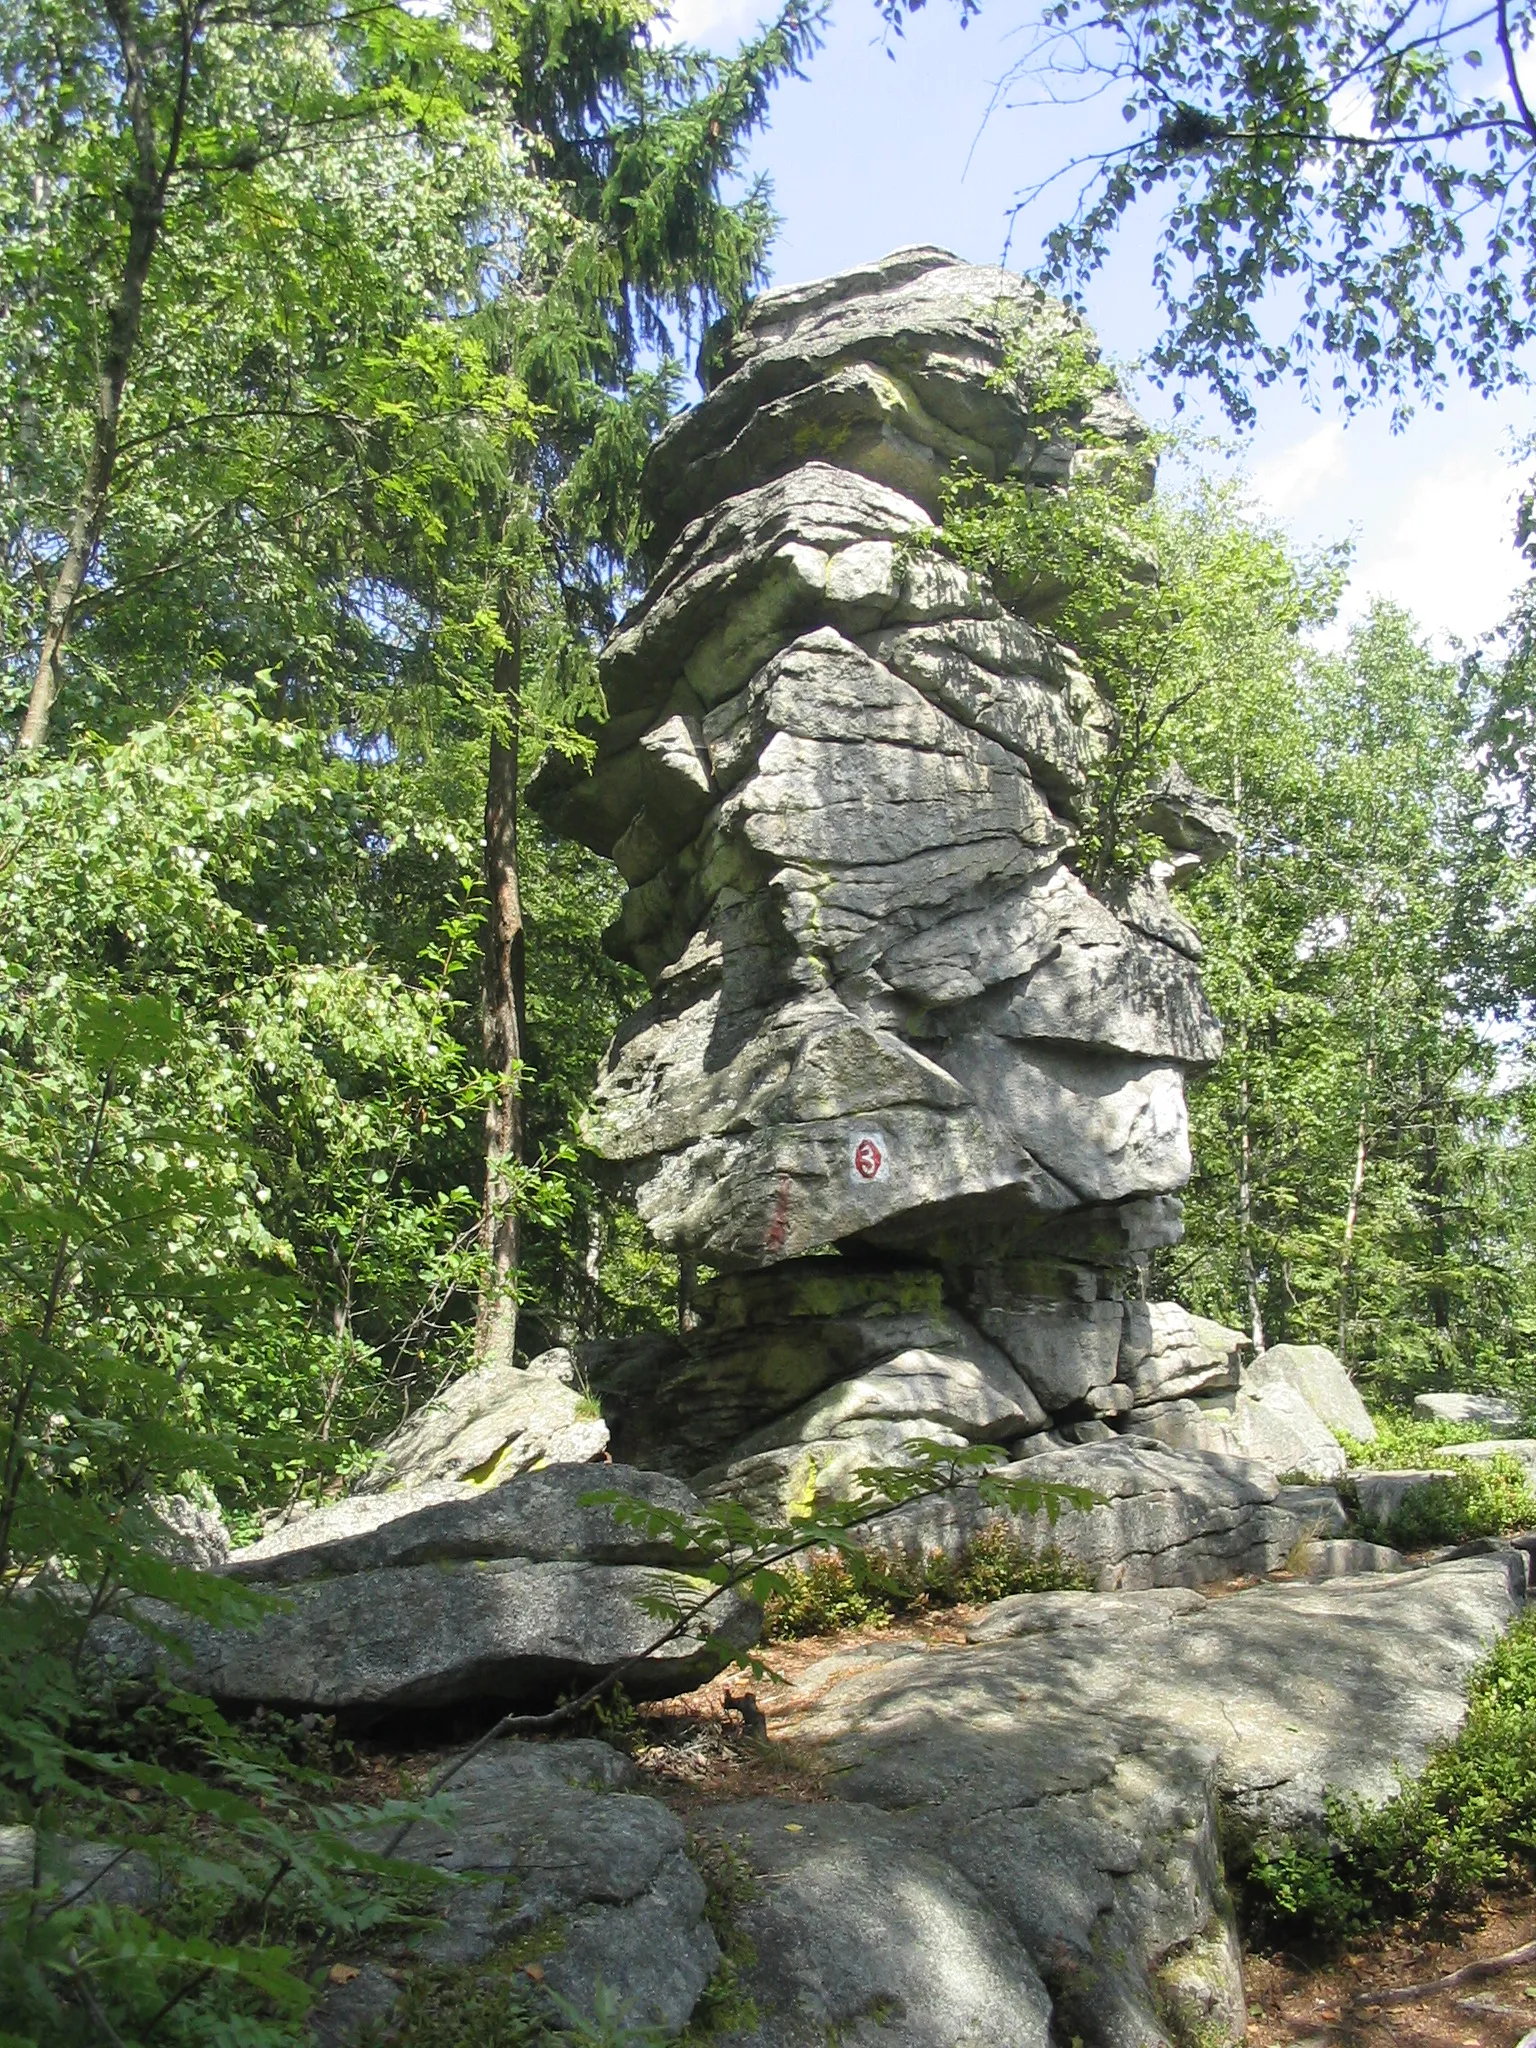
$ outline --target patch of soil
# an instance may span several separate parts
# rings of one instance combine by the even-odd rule
[[[1526,1897],[1492,1903],[1483,1911],[1438,1927],[1363,1939],[1327,1963],[1290,1955],[1250,1956],[1244,1966],[1250,2017],[1247,2040],[1258,2048],[1438,2048],[1516,2048],[1536,2027],[1536,1963],[1454,1988],[1412,2004],[1378,2008],[1355,2004],[1364,1994],[1440,1979],[1472,1962],[1506,1953],[1536,1940],[1536,1901]]]
[[[814,1801],[826,1799],[825,1764],[815,1747],[796,1740],[793,1723],[796,1710],[815,1700],[836,1678],[830,1669],[822,1686],[805,1678],[822,1662],[840,1663],[870,1646],[939,1647],[963,1642],[965,1628],[981,1608],[952,1608],[879,1626],[867,1625],[827,1635],[766,1644],[761,1649],[762,1675],[728,1670],[692,1693],[642,1707],[623,1745],[634,1756],[649,1790],[685,1814],[711,1804],[760,1797]]]

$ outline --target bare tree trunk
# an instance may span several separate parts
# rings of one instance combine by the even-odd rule
[[[126,83],[125,104],[137,154],[137,171],[131,188],[128,244],[117,294],[108,318],[106,344],[99,369],[91,451],[76,502],[65,551],[50,596],[32,689],[16,743],[19,752],[37,751],[45,745],[60,682],[62,658],[78,599],[101,537],[116,461],[123,394],[141,331],[145,287],[164,218],[166,191],[180,155],[197,18],[190,10],[182,16],[180,76],[163,163],[157,143],[146,68],[131,0],[106,0],[123,56]]]
[[[1360,1110],[1354,1171],[1346,1213],[1341,1265],[1338,1322],[1338,1356],[1347,1363],[1347,1339],[1352,1249],[1357,1226],[1368,1154],[1367,1137],[1367,1120],[1374,1074],[1374,1050],[1367,1056],[1365,1089]]]
[[[698,1281],[696,1253],[685,1248],[678,1253],[678,1279],[677,1302],[678,1327],[680,1334],[689,1334],[699,1328],[699,1316],[696,1303]]]
[[[1237,1200],[1240,1258],[1251,1336],[1256,1355],[1265,1349],[1265,1332],[1252,1247],[1253,1167],[1249,1065],[1249,1028],[1244,1020],[1239,1058],[1239,1089],[1240,1155]],[[1234,854],[1236,891],[1236,913],[1239,932],[1244,928],[1245,911],[1243,843],[1240,831]],[[1241,822],[1244,788],[1240,765],[1234,763],[1232,778],[1232,810]]]
[[[499,1079],[484,1116],[485,1174],[481,1230],[486,1262],[477,1317],[476,1364],[513,1362],[517,1322],[516,1280],[520,1256],[520,1228],[515,1203],[516,1174],[523,1158],[523,1120],[520,1079],[524,1040],[524,931],[518,880],[519,730],[522,671],[521,627],[514,617],[502,620],[506,643],[497,653],[493,680],[505,725],[491,737],[485,814],[484,859],[488,900],[483,965],[482,1043],[486,1061]]]
[[[1243,1067],[1239,1087],[1240,1139],[1240,1167],[1238,1193],[1238,1213],[1241,1267],[1243,1276],[1251,1335],[1256,1355],[1265,1349],[1265,1334],[1261,1304],[1252,1252],[1252,1144],[1250,1124],[1250,1087],[1247,1070],[1247,1039],[1245,1030],[1242,1056]]]

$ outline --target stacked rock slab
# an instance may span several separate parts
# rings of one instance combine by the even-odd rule
[[[591,769],[552,760],[535,783],[534,803],[553,825],[615,860],[629,887],[608,945],[647,976],[652,999],[618,1034],[603,1066],[585,1135],[634,1184],[639,1212],[657,1241],[729,1274],[778,1269],[754,1317],[706,1300],[697,1339],[646,1363],[643,1409],[677,1413],[687,1435],[673,1469],[728,1468],[799,1443],[922,1434],[1005,1443],[1059,1424],[1106,1432],[1140,1407],[1236,1383],[1236,1339],[1128,1306],[1149,1253],[1181,1235],[1180,1191],[1190,1170],[1184,1078],[1219,1055],[1221,1034],[1200,985],[1198,940],[1167,897],[1166,880],[1224,848],[1230,822],[1176,774],[1152,814],[1171,856],[1142,881],[1095,895],[1072,865],[1113,715],[1075,654],[1038,620],[931,546],[943,479],[960,471],[1059,489],[1106,445],[1134,451],[1144,429],[1112,388],[1043,416],[1015,364],[1092,346],[1064,307],[1010,274],[918,248],[822,283],[770,294],[706,347],[707,396],[657,442],[645,482],[665,560],[601,657],[607,708]],[[881,1345],[861,1296],[892,1272],[930,1278],[937,1292]],[[776,1388],[762,1356],[795,1321],[807,1364]],[[844,1341],[809,1339],[793,1300],[817,1288]]]

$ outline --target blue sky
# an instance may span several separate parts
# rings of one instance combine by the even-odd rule
[[[950,0],[931,0],[886,57],[873,0],[836,0],[830,32],[806,82],[781,89],[755,163],[771,174],[784,224],[774,257],[775,282],[787,283],[831,272],[905,244],[933,241],[977,262],[1000,260],[1013,195],[1081,153],[1125,138],[1116,100],[1076,107],[1000,107],[985,119],[995,85],[1019,51],[1018,9],[987,0],[981,19],[962,32]],[[1383,410],[1347,423],[1331,409],[1314,410],[1292,389],[1264,395],[1254,432],[1239,438],[1198,392],[1188,398],[1205,431],[1227,437],[1256,494],[1303,543],[1353,536],[1357,562],[1348,605],[1358,610],[1377,591],[1405,604],[1435,636],[1472,639],[1496,625],[1521,572],[1512,542],[1512,505],[1520,473],[1508,460],[1511,437],[1536,429],[1536,403],[1523,393],[1489,402],[1456,388],[1440,413],[1423,412],[1396,436]],[[1089,292],[1088,314],[1113,356],[1131,361],[1155,339],[1158,317],[1148,280],[1154,216],[1125,236]],[[721,47],[752,27],[762,7],[742,0],[673,0],[676,32]],[[1053,205],[1070,205],[1070,185],[1015,230],[1012,264],[1033,262]],[[1170,418],[1170,395],[1142,386],[1134,393],[1149,418]]]

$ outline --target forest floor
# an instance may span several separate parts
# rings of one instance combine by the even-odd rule
[[[1450,1989],[1416,2003],[1380,2009],[1354,2003],[1368,1993],[1438,1980],[1474,1961],[1507,1953],[1536,1940],[1536,1899],[1503,1899],[1434,1928],[1387,1933],[1355,1942],[1342,1954],[1327,1960],[1286,1955],[1247,1957],[1245,1979],[1250,2018],[1248,2041],[1266,2048],[1448,2048],[1515,2048],[1536,2025],[1536,1964]]]

